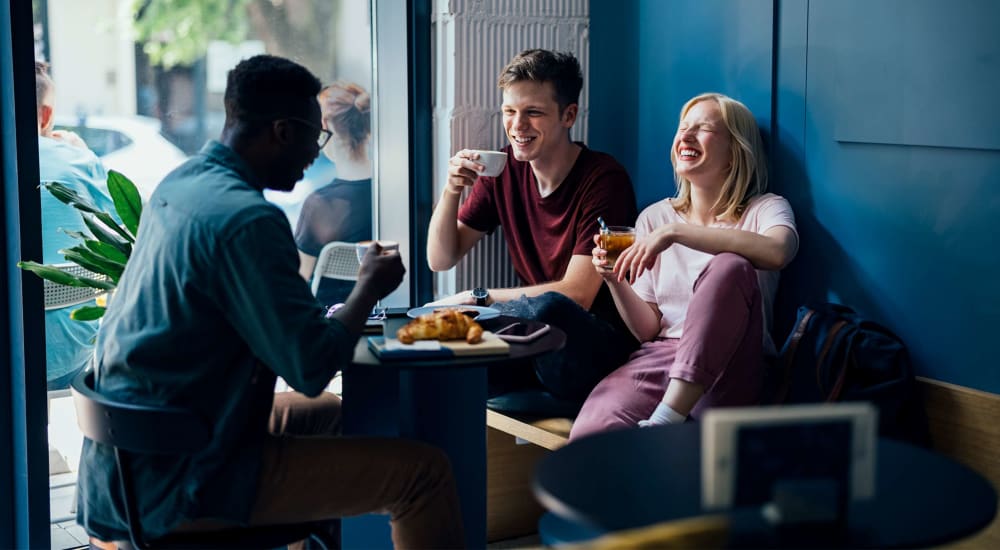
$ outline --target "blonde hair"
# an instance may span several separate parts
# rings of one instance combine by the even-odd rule
[[[369,136],[371,131],[371,122],[370,118],[371,102],[370,95],[359,85],[352,83],[338,81],[323,89],[318,96],[326,128],[333,131],[336,135],[347,138],[352,155],[356,156],[360,153],[359,149]]]
[[[681,110],[679,119],[682,120],[693,106],[702,101],[713,100],[719,105],[723,120],[730,135],[730,169],[722,188],[721,195],[712,209],[718,213],[715,218],[734,221],[739,220],[751,199],[764,193],[767,188],[768,177],[766,156],[760,132],[753,114],[743,103],[722,94],[714,93],[703,93],[689,100]],[[687,212],[691,205],[691,182],[677,173],[677,151],[671,146],[671,161],[675,171],[675,178],[677,182],[677,194],[673,204],[676,211]]]

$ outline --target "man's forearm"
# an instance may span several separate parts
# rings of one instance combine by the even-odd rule
[[[514,300],[524,295],[530,297],[534,297],[552,291],[560,293],[573,300],[585,310],[589,310],[595,297],[594,293],[589,295],[565,281],[554,281],[537,285],[521,287],[489,289],[490,299],[494,302],[502,302]]]
[[[433,271],[445,271],[455,266],[460,258],[458,254],[459,244],[459,235],[457,221],[460,194],[451,189],[447,183],[441,197],[432,214],[428,232],[427,257],[429,267]]]
[[[368,317],[378,300],[378,296],[361,287],[360,285],[356,285],[342,307],[336,310],[331,317],[336,319],[342,323],[348,330],[352,336],[356,336],[360,335],[364,328]]]

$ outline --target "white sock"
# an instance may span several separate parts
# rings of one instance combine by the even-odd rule
[[[655,425],[676,424],[682,423],[686,420],[686,416],[679,413],[665,403],[661,401],[656,408],[648,420],[643,420],[638,423],[639,427],[646,427]]]

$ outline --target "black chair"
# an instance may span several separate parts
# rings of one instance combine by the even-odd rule
[[[189,410],[165,406],[161,407],[119,402],[107,398],[94,391],[94,371],[83,371],[72,381],[71,390],[80,429],[85,437],[95,442],[113,447],[119,474],[119,488],[123,498],[131,543],[136,548],[146,549],[163,548],[208,548],[219,549],[276,548],[304,539],[326,546],[319,534],[322,527],[318,523],[228,528],[216,531],[175,532],[153,540],[147,539],[142,529],[129,462],[132,453],[183,455],[193,454],[206,447],[211,440],[211,431],[208,423]],[[125,548],[124,541],[117,541],[119,548]]]

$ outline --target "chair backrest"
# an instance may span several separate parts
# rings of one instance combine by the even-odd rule
[[[352,281],[356,281],[358,277],[358,272],[360,265],[357,257],[356,244],[342,241],[334,241],[325,245],[318,256],[312,279],[312,291],[315,296],[318,291],[322,277]]]
[[[101,395],[94,390],[94,370],[84,370],[72,382],[71,389],[79,426],[84,436],[96,442],[133,452],[156,454],[191,454],[203,448],[211,441],[211,430],[209,424],[187,409],[167,406],[152,406],[116,401]]]
[[[132,458],[135,453],[178,455],[192,454],[206,447],[211,441],[212,434],[209,424],[191,411],[180,407],[138,405],[108,398],[94,391],[94,370],[85,370],[74,378],[71,388],[79,425],[84,436],[93,441],[113,447],[118,473],[118,480],[132,547],[140,549],[165,548],[211,548],[222,549],[271,548],[284,547],[290,543],[313,537],[319,526],[311,523],[240,527],[227,527],[214,531],[175,532],[153,540],[147,539],[143,529],[137,495],[138,488],[132,472]],[[118,548],[129,548],[122,541],[118,541]]]
[[[107,292],[105,290],[88,287],[75,287],[62,285],[45,279],[43,283],[45,303],[45,310],[54,310],[85,303]],[[52,266],[72,275],[86,277],[98,280],[107,281],[107,275],[93,273],[74,263],[62,263]]]

